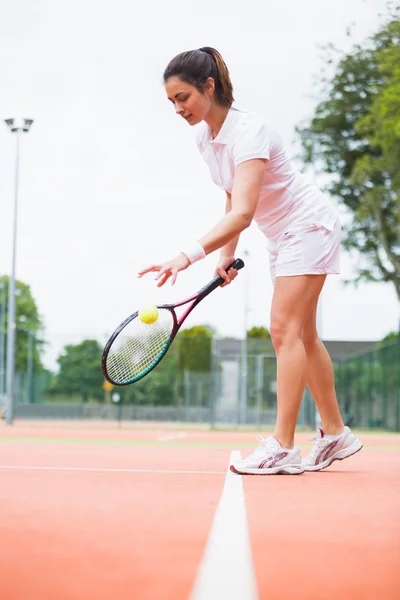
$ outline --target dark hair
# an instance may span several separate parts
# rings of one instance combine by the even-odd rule
[[[203,47],[196,50],[183,52],[179,54],[172,59],[165,70],[163,76],[164,84],[171,77],[175,76],[184,81],[193,85],[202,93],[204,92],[204,85],[208,78],[213,77],[215,84],[215,95],[217,103],[224,106],[231,106],[234,101],[232,84],[230,78],[228,69],[222,57],[218,51],[210,47]]]

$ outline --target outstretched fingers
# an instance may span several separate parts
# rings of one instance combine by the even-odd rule
[[[178,271],[177,269],[173,269],[164,267],[159,272],[155,279],[157,282],[157,287],[161,287],[163,285],[167,282],[170,277],[171,279],[171,285],[174,285],[175,282],[177,277]]]
[[[137,273],[138,278],[142,277],[145,274],[151,272],[159,272],[162,267],[162,265],[151,265],[147,267],[138,271],[138,275]]]
[[[178,256],[171,260],[162,264],[151,265],[146,268],[139,271],[138,273],[138,277],[142,277],[145,273],[153,272],[157,273],[155,280],[157,283],[157,287],[161,287],[171,277],[171,284],[174,285],[179,271],[187,269],[190,264],[188,257],[181,252]]]

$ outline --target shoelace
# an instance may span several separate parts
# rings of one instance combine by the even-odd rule
[[[257,452],[259,449],[261,445],[265,451],[268,452],[272,453],[272,454],[277,452],[277,449],[269,445],[267,439],[260,435],[256,435],[256,439],[259,443],[259,446],[246,458],[250,458],[254,456]]]
[[[329,440],[324,439],[319,437],[315,435],[316,436],[312,436],[308,437],[308,440],[313,441],[313,446],[310,453],[309,458],[310,459],[314,457],[321,449],[329,443]]]

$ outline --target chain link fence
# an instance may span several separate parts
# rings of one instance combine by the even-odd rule
[[[348,422],[358,427],[382,429],[394,431],[400,431],[400,341],[392,344],[379,347],[335,364],[335,377],[336,387],[342,410],[347,417]]]
[[[248,339],[245,345],[240,340],[197,337],[193,339],[176,340],[165,358],[151,374],[133,385],[110,388],[106,386],[96,361],[92,378],[86,374],[85,366],[74,376],[73,370],[61,377],[45,371],[38,373],[30,371],[16,376],[14,416],[18,418],[41,419],[92,419],[183,422],[230,426],[247,425],[257,427],[274,424],[276,415],[276,359],[270,339]],[[400,342],[396,342],[334,363],[336,388],[343,416],[348,424],[355,427],[400,431]],[[311,395],[306,389],[299,414],[298,425],[305,428],[314,428],[319,419]]]

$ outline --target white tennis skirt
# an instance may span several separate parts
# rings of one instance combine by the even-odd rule
[[[275,281],[276,277],[293,276],[312,274],[340,274],[340,251],[341,225],[338,217],[331,231],[319,223],[305,224],[296,223],[280,234],[277,240],[270,241],[267,245],[270,257],[270,269],[272,281]]]

